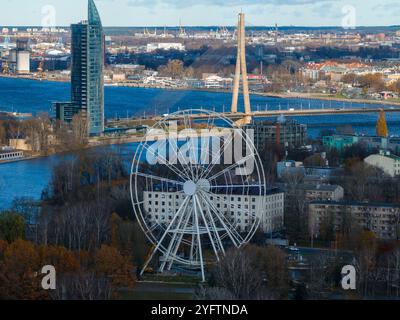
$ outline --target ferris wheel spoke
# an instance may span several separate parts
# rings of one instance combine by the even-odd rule
[[[216,188],[247,188],[260,188],[263,186],[259,185],[239,185],[234,184],[230,185],[211,185],[210,187],[211,189]]]
[[[227,144],[224,139],[224,142],[221,147],[220,145],[219,151],[218,151],[220,155],[224,153],[222,152],[225,150],[226,146],[230,147],[228,146],[233,142],[234,132],[233,135],[230,136],[230,139],[228,143]],[[211,174],[216,165],[216,163],[213,163],[211,167],[205,171],[207,171],[207,173]],[[214,156],[214,153],[213,154]]]
[[[249,159],[253,157],[254,157],[253,153],[252,155],[249,155],[243,158],[230,166],[226,168],[220,172],[211,177],[207,178],[210,181],[214,180],[221,176],[227,172],[228,172],[234,169],[238,166],[242,165],[244,163]]]
[[[184,183],[176,180],[170,179],[165,178],[158,176],[147,174],[137,172],[133,172],[135,173],[131,173],[134,175],[146,178],[153,180],[156,180],[171,183],[179,185],[184,185]]]
[[[215,221],[213,217],[209,207],[206,204],[206,216],[207,214],[209,218],[213,229],[215,234],[215,238],[217,239],[218,248],[219,247],[223,254],[225,254],[225,250],[223,246],[221,238],[219,234],[219,232],[215,223]]]
[[[190,177],[186,176],[186,173],[184,173],[180,170],[174,164],[170,163],[168,163],[168,160],[164,157],[163,156],[158,154],[157,156],[161,159],[161,161],[165,162],[165,164],[168,164],[169,169],[174,172],[177,176],[181,176],[186,178],[187,179]],[[145,146],[143,147],[154,156],[156,155],[154,151],[149,149],[149,147]]]
[[[181,152],[180,153],[180,154],[182,158],[182,162],[185,162],[185,165],[188,166],[189,171],[188,176],[189,177],[191,177],[193,181],[194,179],[194,175],[191,161],[186,161],[187,159],[186,160]],[[186,130],[189,129],[193,129],[189,126],[190,124],[189,113],[184,113],[183,118],[184,126]],[[186,163],[187,162],[189,163]]]
[[[240,243],[241,245],[243,239],[241,237],[236,231],[235,229],[226,218],[222,215],[220,213],[215,207],[212,202],[206,195],[202,194],[203,198],[209,205],[211,209],[219,220],[225,229],[234,245],[237,247],[240,247]]]
[[[208,223],[206,219],[203,211],[203,207],[201,204],[197,195],[194,195],[194,199],[197,203],[200,210],[201,216],[208,234],[210,241],[216,257],[218,262],[220,260],[218,251],[214,242],[214,240],[209,227]],[[216,232],[218,231],[214,229],[215,233]]]
[[[211,151],[212,158],[210,162],[207,166],[205,170],[203,172],[199,179],[203,179],[204,178],[204,174],[208,172],[210,168],[213,164],[214,155],[217,155],[217,153],[213,152],[212,148]],[[211,131],[215,126],[215,118],[210,115],[208,118],[207,123],[207,127],[209,127]],[[207,143],[207,154],[209,157],[210,147],[210,146],[208,142]],[[210,119],[212,119],[212,125],[210,125]],[[220,152],[220,149],[219,150]]]
[[[219,146],[218,152],[214,152],[214,151],[211,147],[211,154],[212,158],[206,169],[204,170],[204,174],[206,174],[201,177],[201,179],[206,178],[207,174],[211,173],[217,163],[214,161],[213,160],[215,155],[216,157],[214,158],[218,159],[222,153],[222,149],[225,149],[225,146],[228,145],[228,147],[231,142],[232,144],[233,138],[231,134],[230,137],[230,138],[228,143],[225,142],[225,139],[223,139],[224,143],[223,144]]]
[[[178,147],[177,145],[173,144],[170,143],[169,146],[172,147],[173,152],[175,152],[179,160],[179,154],[181,157],[181,159],[184,159],[184,157],[181,151]],[[190,171],[186,170],[185,166],[181,162],[182,168],[187,176],[188,178],[190,175]],[[166,126],[164,122],[161,123],[164,128],[165,131],[168,132],[169,132],[169,128]],[[176,138],[178,138],[177,136]]]
[[[205,198],[207,199],[209,203],[211,208],[218,217],[222,218],[225,224],[229,227],[231,227],[227,230],[229,230],[234,234],[235,238],[239,240],[239,243],[242,243],[244,239],[241,236],[237,231],[236,229],[226,217],[222,214],[211,200],[208,195],[205,194]]]

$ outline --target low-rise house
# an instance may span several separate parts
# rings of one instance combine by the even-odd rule
[[[334,149],[341,151],[358,143],[362,143],[368,150],[377,149],[387,149],[389,145],[389,138],[383,137],[373,136],[351,135],[344,135],[337,134],[329,136],[323,136],[323,145],[329,148]]]
[[[390,151],[380,151],[380,153],[379,154],[371,155],[364,159],[364,162],[369,165],[375,167],[382,169],[386,174],[392,177],[399,176],[400,174],[400,157],[392,154],[391,155]]]

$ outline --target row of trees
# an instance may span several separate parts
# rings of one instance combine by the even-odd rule
[[[253,300],[286,299],[291,298],[299,300],[310,299],[328,299],[333,293],[346,296],[350,294],[353,298],[365,298],[381,296],[394,297],[400,297],[400,248],[398,244],[387,245],[379,243],[372,232],[364,232],[359,235],[357,248],[354,255],[348,252],[320,251],[308,256],[301,271],[296,283],[292,282],[289,272],[288,267],[293,266],[285,252],[275,246],[263,247],[257,247],[252,245],[238,249],[230,249],[226,255],[212,270],[208,287],[198,290],[196,298],[215,300]],[[349,293],[342,290],[341,283],[342,277],[341,272],[344,265],[353,265],[356,269],[356,291]]]
[[[52,122],[47,113],[40,113],[31,119],[23,120],[9,119],[0,121],[0,145],[8,145],[11,139],[25,139],[32,152],[37,153],[41,153],[46,155],[55,152],[59,152],[75,150],[79,150],[87,145],[87,123],[85,117],[81,114],[75,115],[71,123],[58,122]]]
[[[53,175],[49,187],[43,194],[42,201],[38,202],[27,199],[19,199],[15,201],[11,211],[0,214],[0,298],[9,299],[109,299],[116,296],[119,289],[133,286],[135,279],[135,267],[142,267],[149,249],[146,239],[131,214],[129,197],[128,178],[123,161],[118,155],[108,150],[84,150],[68,157],[53,168]],[[39,270],[45,265],[55,265],[57,273],[57,290],[49,292],[42,290],[40,284],[42,277]]]
[[[388,84],[384,81],[384,77],[382,73],[377,73],[361,75],[359,76],[353,73],[349,73],[342,77],[342,81],[347,84],[351,84],[353,86],[358,86],[362,88],[364,93],[368,93],[370,89],[374,92],[379,92],[385,90],[394,91],[392,92],[400,93],[400,81],[395,81]]]
[[[120,287],[132,287],[135,281],[130,256],[121,255],[117,248],[105,245],[93,252],[85,251],[72,251],[60,246],[40,246],[20,239],[10,243],[0,239],[0,299],[12,300],[60,299],[70,299],[89,300],[110,299],[117,294]],[[41,284],[43,277],[40,270],[47,265],[55,266],[56,273],[56,291],[44,291]]]

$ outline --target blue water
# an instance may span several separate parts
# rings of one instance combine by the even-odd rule
[[[179,91],[156,89],[113,87],[105,87],[105,113],[107,118],[122,117],[147,114],[148,115],[170,113],[179,109],[200,108],[205,108],[218,111],[228,110],[231,103],[231,94],[199,91]],[[46,112],[53,114],[51,106],[54,101],[68,101],[70,97],[70,85],[66,83],[0,78],[0,111],[13,111],[33,113]],[[15,198],[25,197],[39,199],[43,190],[48,184],[51,177],[51,169],[63,156],[57,156],[0,165],[0,209],[9,208]],[[309,135],[316,137],[322,128],[334,128],[342,124],[351,124],[357,133],[374,134],[377,114],[364,114],[362,115],[351,115],[307,117],[295,117],[301,122],[309,125]],[[268,97],[252,96],[251,100],[253,109],[272,110],[295,108],[320,108],[365,107],[361,104],[301,99],[284,99]],[[400,114],[388,114],[387,118],[390,134],[395,135],[400,135]],[[133,146],[126,146],[121,149],[125,157],[133,157]]]

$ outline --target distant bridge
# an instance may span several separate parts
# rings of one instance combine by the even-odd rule
[[[370,107],[348,108],[340,108],[332,109],[334,108],[314,109],[299,109],[279,110],[257,111],[252,112],[249,114],[242,112],[209,113],[205,111],[204,114],[200,111],[194,114],[176,115],[169,115],[167,120],[175,120],[177,121],[189,118],[195,120],[214,118],[221,116],[228,118],[234,121],[247,117],[256,118],[273,118],[282,115],[287,117],[300,116],[310,117],[310,116],[333,115],[342,115],[379,113],[383,110],[387,113],[393,113],[400,112],[400,106],[396,107]],[[107,122],[112,126],[119,125],[127,125],[132,124],[133,121],[139,121],[139,119],[121,119],[117,120],[111,119]],[[160,116],[150,117],[145,119],[151,123],[155,123],[166,118]]]
[[[281,115],[289,117],[290,116],[310,116],[333,115],[342,115],[359,114],[378,113],[383,110],[387,113],[400,112],[400,106],[396,107],[389,107],[385,108],[379,107],[350,108],[322,109],[317,109],[281,110],[259,111],[254,111],[249,114],[237,112],[235,113],[219,113],[218,115],[224,116],[233,120],[240,119],[244,118],[249,116],[253,118],[261,118],[276,117]],[[187,117],[194,119],[206,119],[213,116],[213,114],[206,114],[197,113],[199,114],[187,115]],[[184,117],[180,116],[170,116],[169,119],[172,120],[180,120]],[[152,120],[161,120],[163,117],[156,117]]]

